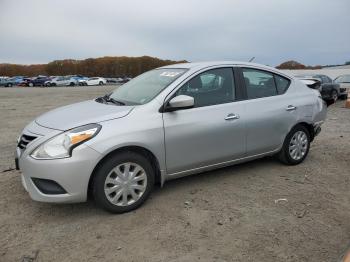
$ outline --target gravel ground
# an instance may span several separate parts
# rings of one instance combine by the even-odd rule
[[[164,189],[156,188],[149,200],[136,211],[121,215],[112,215],[97,208],[93,202],[67,205],[55,205],[35,202],[31,200],[21,185],[19,172],[7,169],[14,168],[13,157],[16,138],[24,126],[39,114],[56,107],[102,95],[115,88],[110,86],[98,87],[56,88],[16,88],[0,89],[0,261],[338,261],[350,243],[350,109],[345,109],[343,100],[329,107],[328,118],[321,133],[316,139],[305,162],[297,166],[285,166],[272,158],[268,158],[172,181],[165,184]],[[276,202],[277,198],[288,200]]]

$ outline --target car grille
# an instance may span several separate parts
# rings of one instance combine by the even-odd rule
[[[19,141],[17,146],[22,150],[25,150],[28,144],[37,138],[36,136],[32,136],[23,134],[20,139],[20,141]]]

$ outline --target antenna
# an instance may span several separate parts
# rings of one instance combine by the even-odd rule
[[[252,62],[255,58],[256,57],[252,57],[249,61],[250,62]]]

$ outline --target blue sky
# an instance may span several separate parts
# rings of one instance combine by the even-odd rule
[[[350,60],[350,0],[342,0],[325,1],[319,0],[257,0],[253,1],[217,0],[213,1],[199,0],[121,0],[59,0],[0,0],[0,40],[0,63],[44,63],[57,59],[71,58],[76,59],[105,56],[137,56],[148,55],[166,59],[197,61],[210,60],[240,60],[247,61],[254,56],[256,62],[274,66],[291,59],[310,65],[323,64],[340,64]]]

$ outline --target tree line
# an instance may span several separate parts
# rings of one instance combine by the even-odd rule
[[[134,77],[146,71],[163,66],[177,63],[186,62],[185,60],[181,61],[164,60],[149,56],[135,57],[129,57],[124,56],[120,57],[112,57],[90,58],[83,60],[76,60],[70,59],[60,60],[56,60],[46,64],[21,65],[17,64],[0,64],[0,76],[27,76],[48,75],[52,76],[71,75],[97,76],[106,77]]]
[[[321,69],[322,67],[321,65],[311,66],[307,66],[293,60],[289,60],[291,61],[287,61],[275,67],[278,69]]]

